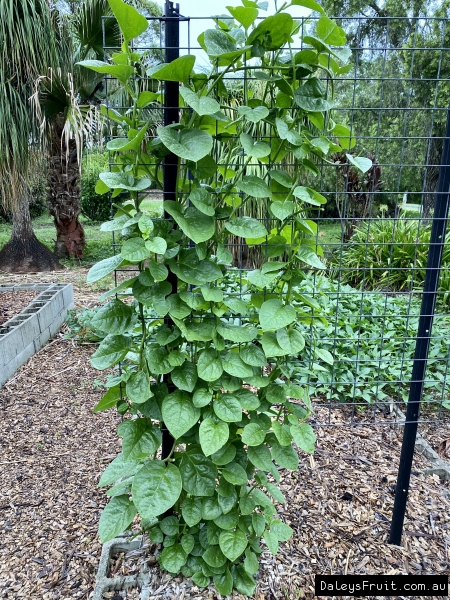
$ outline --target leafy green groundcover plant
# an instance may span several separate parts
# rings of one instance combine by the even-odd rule
[[[154,82],[175,81],[184,84],[180,89],[180,122],[157,129],[157,138],[151,138],[141,110],[162,101],[161,93],[141,87],[139,56],[129,43],[147,29],[146,20],[120,0],[108,0],[124,33],[122,51],[112,55],[113,64],[85,60],[84,66],[115,77],[129,94],[131,109],[124,114],[104,107],[103,111],[120,125],[125,136],[110,141],[106,147],[113,153],[114,171],[101,173],[97,193],[129,191],[133,202],[117,206],[116,218],[102,226],[104,230],[123,232],[124,240],[120,253],[95,265],[88,274],[88,282],[95,282],[120,267],[134,265],[138,273],[105,295],[116,296],[96,314],[91,325],[107,334],[91,358],[93,366],[103,370],[122,362],[122,371],[94,410],[99,411],[116,406],[121,414],[130,413],[118,428],[123,450],[102,475],[100,486],[115,484],[107,493],[112,498],[100,518],[100,537],[105,542],[130,526],[138,511],[144,528],[163,548],[159,556],[160,567],[192,578],[199,587],[213,582],[220,593],[228,596],[234,587],[247,596],[253,594],[262,538],[273,555],[293,531],[277,517],[273,501],[286,501],[276,484],[280,479],[279,468],[297,470],[299,461],[293,442],[302,450],[313,453],[315,436],[307,420],[312,407],[305,389],[291,382],[291,360],[304,350],[305,340],[297,324],[308,316],[314,301],[294,290],[305,268],[323,269],[315,239],[316,225],[305,216],[308,207],[320,207],[326,199],[313,189],[301,185],[303,172],[317,170],[312,159],[342,149],[321,133],[325,130],[344,145],[350,140],[348,129],[333,122],[321,77],[330,78],[348,69],[339,65],[349,57],[343,31],[324,15],[318,21],[315,34],[302,38],[309,48],[296,53],[291,44],[299,45],[299,27],[286,10],[295,3],[324,12],[314,0],[295,0],[262,21],[256,21],[260,6],[254,1],[246,0],[198,38],[214,65],[210,73],[194,73],[195,56],[184,56],[147,72]],[[232,257],[226,246],[229,234],[245,239],[247,244],[263,244],[266,261],[251,277],[252,292],[246,302],[221,286]],[[171,219],[157,219],[149,215],[141,193],[152,185],[161,186],[162,158],[171,151],[178,157],[176,200],[166,200],[163,207]],[[240,76],[247,68],[264,84],[260,99],[244,96],[243,105],[229,109],[225,75]],[[252,198],[266,207],[266,221],[240,216],[240,208]],[[237,147],[243,156],[242,166],[238,171],[216,163],[214,158],[235,152]],[[162,421],[175,439],[169,455],[161,460]],[[289,152],[295,159],[294,177],[277,167]],[[261,176],[245,175],[246,164],[259,164]],[[130,305],[116,297],[129,288],[135,301]],[[257,136],[259,122],[264,122],[265,138]]]
[[[431,232],[431,227],[422,223],[418,219],[400,218],[395,220],[382,218],[363,223],[356,228],[350,242],[342,248],[342,263],[346,268],[342,275],[343,281],[353,284],[363,284],[367,288],[383,288],[401,290],[420,287],[424,282]],[[438,300],[449,301],[450,279],[448,272],[450,265],[450,233],[447,233],[442,262],[443,270],[439,286],[439,295]],[[341,259],[337,252],[333,262],[338,263]]]

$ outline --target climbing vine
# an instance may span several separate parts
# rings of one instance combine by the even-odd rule
[[[115,407],[125,418],[118,428],[123,450],[101,476],[100,486],[115,485],[107,492],[112,498],[100,518],[100,537],[104,543],[129,527],[139,512],[143,529],[163,547],[158,559],[162,569],[190,577],[200,587],[213,583],[221,594],[229,595],[233,588],[252,596],[263,541],[273,555],[294,531],[278,518],[274,502],[286,502],[278,486],[281,469],[298,470],[298,448],[312,454],[316,436],[307,421],[312,409],[307,390],[295,383],[296,361],[306,345],[297,323],[312,320],[313,311],[321,310],[315,300],[298,292],[297,287],[306,269],[323,269],[315,222],[308,218],[308,210],[320,208],[327,200],[318,191],[304,184],[306,173],[317,174],[316,161],[353,146],[348,128],[333,121],[330,97],[333,79],[349,69],[345,35],[314,0],[293,0],[265,19],[258,18],[265,3],[243,0],[243,6],[229,7],[230,16],[217,18],[217,26],[200,34],[199,42],[211,61],[211,72],[195,72],[195,56],[188,55],[146,71],[153,85],[144,87],[142,56],[132,49],[132,41],[147,29],[147,20],[121,0],[108,0],[124,35],[122,50],[111,56],[112,62],[84,61],[82,65],[115,78],[129,96],[131,108],[124,113],[109,107],[101,108],[124,134],[107,142],[114,167],[101,175],[95,191],[117,197],[126,189],[131,200],[116,205],[116,215],[101,230],[120,232],[123,237],[120,253],[93,266],[87,277],[91,284],[121,267],[134,266],[136,273],[104,296],[115,296],[96,314],[94,326],[107,334],[90,360],[100,370],[122,364],[95,412]],[[234,259],[227,245],[231,236],[262,250],[263,264],[246,274],[247,286],[239,295],[226,283]],[[171,152],[179,158],[175,199],[164,201],[165,219],[149,213],[144,190],[163,187],[163,158]],[[179,82],[179,122],[153,129],[146,117],[149,108],[162,105],[164,80]],[[308,7],[321,13],[313,33],[302,37],[303,50],[298,51],[300,27],[288,12],[292,5]],[[230,79],[245,75],[258,83],[252,86],[243,83],[238,104],[230,92]],[[160,453],[163,423],[173,438],[172,447],[164,458]],[[243,213],[248,202],[258,203],[264,216],[258,219]],[[332,362],[332,356],[315,340],[316,361]],[[120,299],[131,294],[132,304]]]

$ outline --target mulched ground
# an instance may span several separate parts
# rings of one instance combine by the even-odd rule
[[[19,313],[28,306],[29,303],[40,293],[32,290],[18,290],[10,292],[0,291],[0,326],[7,321]]]
[[[88,358],[95,346],[78,344],[59,336],[40,351],[0,390],[0,599],[81,600],[91,598],[101,547],[96,533],[100,512],[107,498],[96,488],[100,474],[121,449],[115,430],[120,420],[112,411],[92,415],[92,409],[103,393],[96,383],[103,375],[89,366]],[[256,600],[313,599],[314,574],[450,574],[450,482],[442,482],[435,476],[424,476],[421,471],[429,464],[421,455],[415,457],[402,548],[387,544],[402,435],[399,425],[367,427],[323,427],[317,429],[318,443],[314,458],[301,454],[299,473],[282,472],[282,488],[288,503],[278,507],[281,516],[296,532],[291,541],[280,545],[280,553],[275,557],[265,552],[262,557],[259,582],[254,596]],[[200,590],[189,581],[172,577],[151,565],[154,575],[152,599],[214,599],[219,597],[213,589]],[[442,423],[421,426],[422,433],[436,449],[450,437],[450,419],[446,413]],[[98,294],[87,292],[80,283],[79,306],[94,306]],[[121,573],[128,570],[126,559],[122,557]],[[137,594],[131,591],[122,598],[135,599]],[[244,598],[235,592],[233,599]],[[436,596],[427,600],[441,600]]]

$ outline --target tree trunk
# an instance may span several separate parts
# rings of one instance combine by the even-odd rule
[[[76,149],[74,140],[70,141],[69,154],[66,158],[66,148],[61,142],[61,136],[58,131],[53,142],[53,155],[50,161],[49,175],[50,179],[49,202],[50,212],[54,218],[54,222],[57,232],[57,237],[54,251],[57,258],[70,257],[81,258],[85,247],[85,232],[79,220],[79,216],[81,212],[79,179],[80,175]]]
[[[11,238],[3,247],[0,252],[0,271],[12,273],[24,273],[59,270],[64,269],[56,257],[48,248],[37,239],[32,229],[28,197],[24,196],[19,200],[18,204],[13,212],[13,226]]]

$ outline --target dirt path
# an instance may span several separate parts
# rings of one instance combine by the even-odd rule
[[[112,411],[93,415],[92,409],[103,393],[95,382],[104,375],[90,367],[88,358],[94,346],[77,344],[59,336],[32,358],[0,391],[0,599],[83,600],[89,598],[93,589],[101,546],[97,537],[98,518],[107,498],[97,487],[99,475],[121,448],[115,429],[120,420]],[[279,507],[280,515],[296,532],[292,541],[280,545],[280,555],[263,554],[258,587],[254,597],[258,600],[313,599],[314,574],[450,574],[450,483],[420,473],[427,463],[422,456],[416,456],[407,513],[403,548],[387,545],[402,432],[397,426],[355,428],[324,427],[317,430],[318,444],[314,458],[301,454],[299,473],[282,472],[282,487],[288,503]],[[182,579],[158,573],[153,585],[161,590],[151,598],[177,598],[189,590]],[[72,272],[78,306],[93,307],[99,292],[87,292],[81,274]],[[435,445],[450,437],[450,419],[432,428]],[[200,590],[193,585],[187,597],[213,600],[219,596],[211,589]]]

